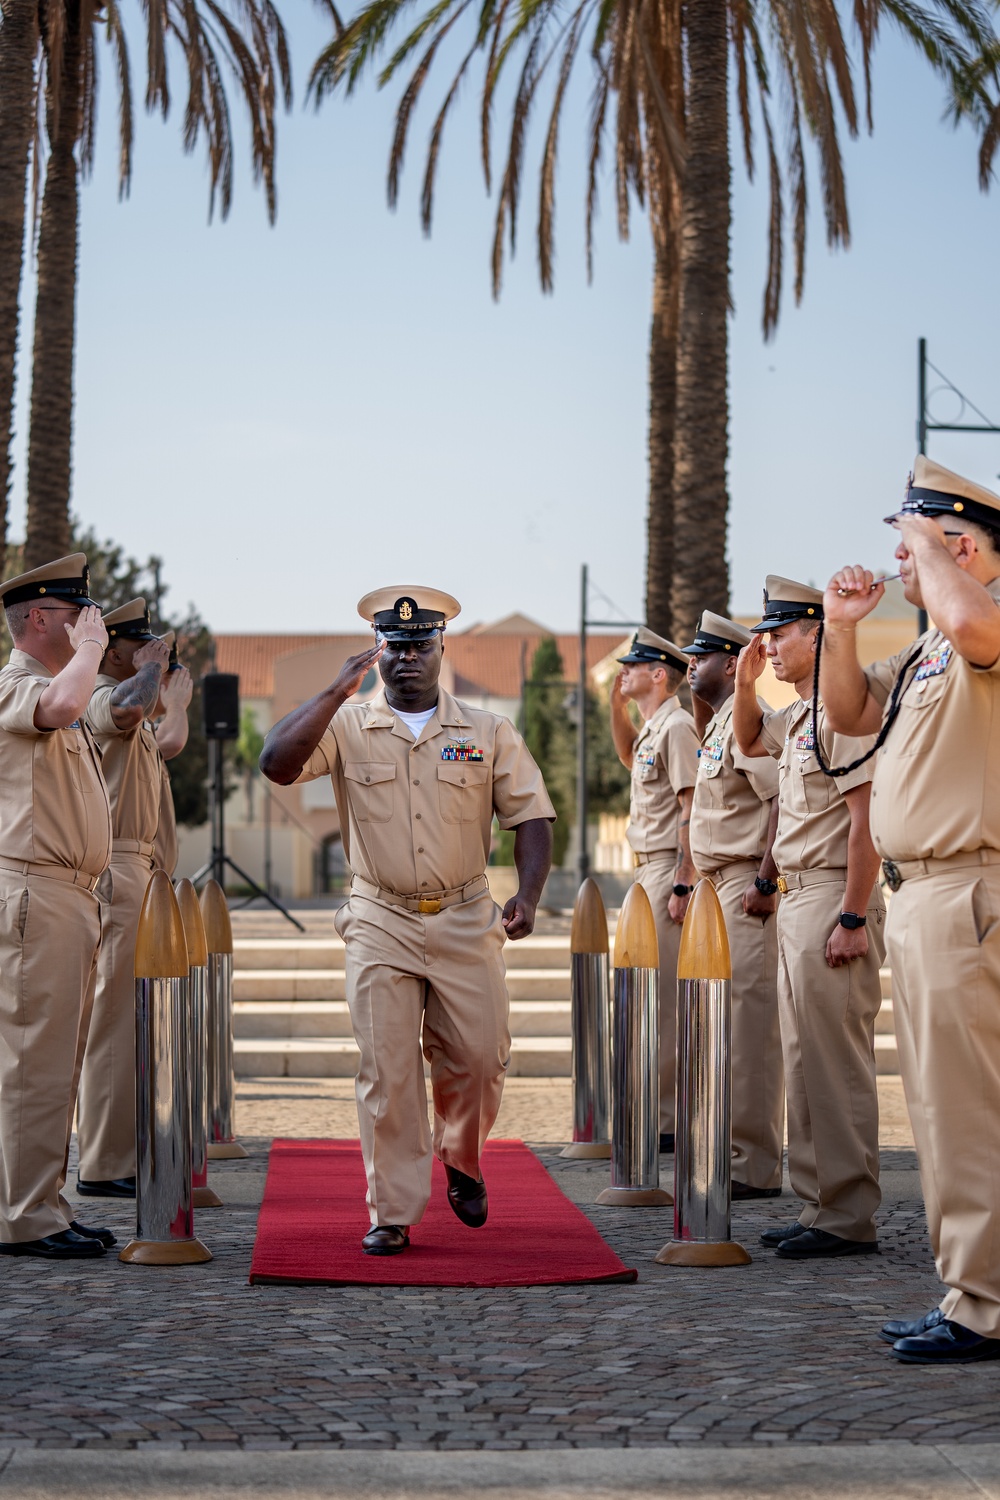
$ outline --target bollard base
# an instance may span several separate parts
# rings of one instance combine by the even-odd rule
[[[193,1186],[193,1195],[192,1206],[197,1209],[224,1206],[223,1201],[210,1186]]]
[[[637,1188],[609,1187],[602,1191],[595,1201],[597,1205],[620,1207],[663,1206],[672,1206],[674,1201],[670,1193],[660,1188]]]
[[[656,1264],[710,1268],[739,1266],[751,1263],[752,1257],[744,1247],[733,1241],[716,1242],[672,1241],[664,1245],[654,1258]]]
[[[133,1240],[121,1251],[118,1258],[122,1262],[153,1266],[167,1266],[202,1263],[213,1260],[212,1252],[197,1238],[165,1242]]]
[[[238,1159],[247,1159],[249,1154],[244,1147],[234,1140],[230,1142],[209,1142],[207,1146],[207,1156],[209,1160]]]
[[[573,1142],[565,1146],[560,1154],[561,1158],[583,1160],[610,1159],[611,1153],[610,1143]]]

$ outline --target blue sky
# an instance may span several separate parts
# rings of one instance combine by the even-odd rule
[[[617,240],[610,178],[605,178],[594,284],[585,282],[582,165],[590,77],[583,68],[560,143],[555,295],[540,293],[534,251],[537,173],[528,172],[518,251],[496,304],[488,280],[493,212],[478,163],[476,74],[449,126],[440,163],[433,238],[421,235],[418,197],[431,110],[416,115],[398,211],[386,209],[385,172],[397,88],[327,103],[318,115],[302,104],[307,69],[327,35],[319,8],[286,0],[283,10],[292,36],[297,104],[279,123],[278,224],[270,229],[239,135],[234,206],[228,222],[208,226],[204,155],[182,156],[178,107],[166,124],[140,114],[131,197],[118,203],[110,58],[104,55],[97,168],[83,190],[74,492],[76,514],[141,557],[160,552],[174,610],[193,600],[216,630],[339,630],[356,626],[355,601],[370,588],[399,581],[438,584],[463,600],[459,626],[520,610],[559,630],[575,628],[580,562],[589,562],[595,583],[629,618],[642,609],[646,493],[646,354],[651,278],[648,224],[636,214],[630,244]],[[886,32],[875,60],[875,132],[846,147],[853,248],[830,253],[814,210],[803,306],[787,300],[777,338],[765,346],[760,333],[767,199],[765,182],[748,185],[738,149],[733,152],[734,213],[731,348],[730,556],[735,610],[754,610],[767,571],[821,583],[845,560],[888,564],[892,538],[879,520],[899,497],[915,448],[916,338],[926,335],[932,360],[1000,423],[999,192],[979,193],[974,135],[942,123],[943,91],[907,45]],[[1000,437],[933,437],[931,454],[1000,490]],[[12,535],[23,534],[27,373],[21,360]],[[133,33],[133,80],[141,86],[142,39]],[[536,163],[543,131],[535,128],[529,160]],[[947,421],[955,412],[939,397],[935,409]],[[175,56],[173,93],[183,99]]]

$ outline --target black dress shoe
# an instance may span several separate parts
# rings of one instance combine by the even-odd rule
[[[108,1228],[94,1228],[86,1226],[74,1219],[70,1225],[70,1229],[76,1234],[86,1239],[98,1241],[106,1248],[111,1248],[117,1243],[115,1235]]]
[[[377,1225],[372,1227],[362,1240],[362,1249],[365,1254],[385,1256],[402,1253],[409,1245],[408,1226],[388,1225]]]
[[[488,1214],[488,1200],[486,1186],[482,1179],[475,1179],[450,1166],[444,1165],[448,1181],[447,1197],[451,1207],[460,1220],[469,1227],[480,1227],[486,1223]]]
[[[901,1338],[893,1344],[892,1355],[903,1362],[933,1364],[951,1364],[975,1362],[1000,1358],[1000,1339],[985,1337],[953,1321],[942,1318],[938,1323],[916,1336]]]
[[[921,1317],[913,1320],[889,1320],[881,1329],[878,1336],[887,1343],[893,1344],[899,1339],[917,1336],[937,1325],[944,1319],[941,1307],[936,1307]]]
[[[876,1241],[862,1242],[847,1239],[816,1228],[810,1228],[783,1241],[778,1245],[776,1254],[783,1257],[804,1259],[880,1253]]]
[[[135,1199],[136,1195],[136,1181],[135,1176],[103,1181],[87,1181],[77,1178],[77,1193],[86,1196],[91,1196]]]
[[[21,1256],[26,1255],[60,1260],[96,1258],[105,1255],[105,1246],[97,1240],[82,1236],[72,1230],[68,1230],[32,1241],[8,1243],[0,1243],[0,1254]]]
[[[781,1195],[782,1189],[780,1185],[772,1188],[759,1188],[733,1180],[731,1184],[731,1200],[736,1201],[777,1198]]]
[[[659,1136],[659,1152],[666,1154],[673,1154],[675,1151],[675,1132],[662,1132]]]
[[[765,1230],[760,1236],[760,1242],[769,1246],[775,1247],[808,1231],[806,1226],[796,1221],[795,1223],[779,1228]]]

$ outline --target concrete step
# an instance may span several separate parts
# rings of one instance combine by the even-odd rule
[[[881,994],[884,1000],[891,1000],[892,992],[892,978],[891,969],[884,967],[880,969]]]
[[[332,935],[328,938],[304,938],[234,939],[234,962],[236,971],[324,969],[344,970],[344,943]],[[508,971],[526,968],[568,970],[570,963],[569,937],[532,937],[505,945],[504,958]]]
[[[318,1039],[338,1040],[353,1037],[347,1001],[278,1001],[237,1001],[234,1006],[234,1031],[237,1039],[251,1041]],[[513,1037],[570,1037],[570,1003],[566,1001],[535,1002],[513,1001],[510,1007],[510,1029]]]
[[[328,1037],[298,1037],[291,1039],[238,1038],[234,1044],[237,1077],[355,1077],[359,1054],[353,1039]],[[524,1037],[513,1040],[508,1077],[571,1077],[571,1045],[569,1037]]]
[[[875,1029],[876,1035],[894,1035],[894,1025],[893,1004],[891,999],[883,999],[881,1007],[875,1018]]]
[[[345,975],[342,969],[303,969],[276,969],[236,970],[234,977],[234,1001],[333,1001],[346,999]],[[564,1000],[568,1005],[570,990],[570,970],[521,968],[511,971],[508,977],[508,991],[512,1000],[533,1001]]]
[[[875,1051],[876,1071],[877,1075],[899,1075],[899,1064],[895,1038],[892,1034],[875,1034]]]

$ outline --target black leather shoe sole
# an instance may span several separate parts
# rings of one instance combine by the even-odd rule
[[[104,1181],[85,1181],[77,1178],[76,1191],[83,1196],[89,1196],[132,1199],[136,1198],[135,1178]]]
[[[962,1349],[936,1348],[929,1347],[926,1351],[905,1350],[894,1346],[891,1352],[893,1357],[902,1363],[914,1363],[930,1365],[950,1365],[982,1362],[1000,1358],[1000,1339],[983,1339],[980,1344]]]
[[[775,1253],[780,1257],[807,1260],[876,1254],[880,1254],[877,1242],[857,1242],[812,1229],[779,1244]]]
[[[731,1201],[742,1201],[779,1198],[783,1189],[779,1186],[772,1188],[760,1188],[734,1181],[731,1184]]]
[[[70,1225],[71,1231],[85,1239],[97,1241],[108,1250],[117,1243],[116,1236],[107,1228],[93,1228],[84,1225],[74,1219]]]
[[[30,1256],[53,1260],[92,1259],[103,1257],[106,1253],[105,1247],[100,1242],[73,1234],[71,1241],[64,1235],[57,1235],[33,1241],[0,1244],[0,1254],[10,1256]]]
[[[806,1231],[806,1226],[797,1223],[779,1228],[766,1230],[760,1234],[760,1243],[773,1247],[776,1247],[785,1241],[793,1238]]]

